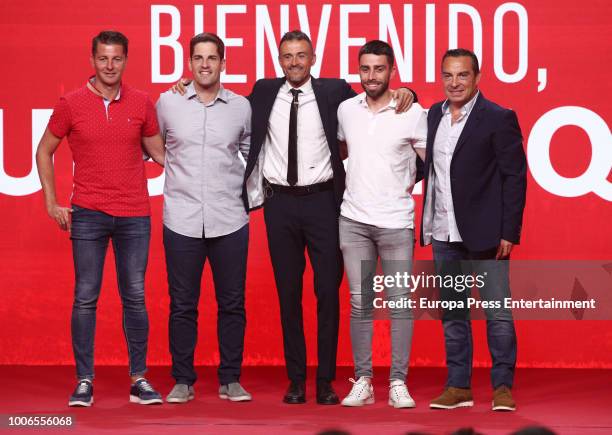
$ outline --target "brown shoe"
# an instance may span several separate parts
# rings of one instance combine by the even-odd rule
[[[458,388],[454,387],[447,387],[442,394],[430,403],[430,408],[437,409],[452,409],[460,407],[473,407],[473,401],[471,389]]]
[[[515,401],[513,400],[510,388],[504,385],[502,385],[494,390],[493,395],[492,410],[497,411],[516,411],[516,406]]]

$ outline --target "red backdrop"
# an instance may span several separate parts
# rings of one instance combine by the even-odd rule
[[[203,5],[176,1],[160,8],[147,1],[88,3],[4,0],[0,6],[0,51],[3,57],[0,70],[0,157],[0,263],[2,268],[0,310],[0,364],[67,364],[72,362],[69,322],[73,287],[73,272],[69,238],[46,216],[41,191],[32,167],[32,140],[36,145],[52,106],[62,94],[83,84],[91,71],[88,61],[91,37],[104,28],[122,30],[130,39],[130,55],[125,81],[148,92],[153,100],[177,77],[187,73],[184,62],[190,36],[202,28],[242,40],[227,48],[228,74],[243,74],[242,83],[225,83],[230,89],[246,95],[263,67],[267,76],[275,75],[268,38],[273,46],[283,31],[308,24],[320,58],[320,76],[339,77],[343,72],[356,73],[356,47],[345,47],[353,38],[378,39],[380,27],[392,21],[390,41],[403,55],[402,74],[393,85],[398,86],[402,81],[417,91],[426,108],[443,97],[437,72],[440,55],[453,43],[481,51],[482,71],[481,89],[489,99],[517,110],[531,167],[522,242],[513,255],[521,259],[611,259],[612,141],[607,121],[610,114],[611,28],[612,11],[607,0],[568,1],[524,1],[520,4],[497,1],[471,1],[461,4],[413,2],[379,6],[376,2],[310,3],[304,8],[269,1],[266,7],[244,2],[227,13],[213,1]],[[520,366],[585,367],[612,367],[612,329],[610,321],[521,321],[517,323]],[[245,364],[283,364],[278,308],[261,211],[251,215],[251,239],[247,285],[248,319]],[[169,301],[161,236],[161,204],[159,182],[152,184],[153,233],[146,285],[151,326],[149,363],[168,364],[167,323]],[[98,314],[96,358],[97,364],[123,364],[127,362],[112,255],[108,257]],[[215,305],[209,271],[205,273],[200,310],[200,337],[196,362],[213,365],[217,360]],[[444,357],[441,327],[437,321],[421,321],[416,324],[411,365],[443,365]],[[65,142],[55,156],[59,201],[67,205],[71,188],[71,157]],[[348,294],[345,281],[341,289],[342,311],[338,364],[351,365]],[[315,363],[315,312],[310,269],[305,275],[305,314],[310,363]],[[378,321],[374,352],[376,364],[389,364],[387,323]],[[475,364],[489,364],[482,322],[475,322]],[[431,259],[431,249],[417,248],[416,259]],[[174,64],[175,49],[184,46],[180,64]],[[150,163],[149,174],[153,179],[162,172]]]

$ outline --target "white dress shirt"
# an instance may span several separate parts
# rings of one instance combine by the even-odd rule
[[[450,171],[451,162],[456,145],[478,96],[478,91],[475,96],[467,103],[461,109],[459,118],[453,123],[448,100],[441,107],[443,114],[435,136],[433,152],[433,162],[435,174],[434,188],[435,194],[432,235],[434,239],[447,242],[462,242],[456,222],[451,188]]]
[[[396,104],[393,100],[386,106],[375,112],[371,111],[366,100],[366,94],[363,93],[341,103],[338,109],[338,139],[346,141],[349,155],[347,166],[346,188],[341,207],[341,215],[355,221],[382,228],[398,229],[405,228],[414,228],[414,200],[411,194],[415,183],[417,155],[414,148],[425,148],[427,135],[427,113],[418,103],[414,103],[408,111],[400,114],[395,112]]]
[[[310,78],[305,84],[298,88],[300,90],[297,120],[297,155],[298,177],[297,186],[305,186],[332,180],[333,174],[331,163],[331,155],[325,134],[312,85]],[[263,175],[270,183],[282,185],[289,185],[287,181],[288,155],[289,121],[292,101],[291,87],[286,81],[279,90],[270,115],[268,131],[264,144],[265,150],[263,169]]]

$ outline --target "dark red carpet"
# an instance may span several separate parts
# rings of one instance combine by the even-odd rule
[[[490,410],[491,394],[487,369],[476,369],[474,375],[475,406],[470,409],[435,411],[428,409],[429,400],[441,392],[445,375],[445,369],[429,368],[415,368],[410,370],[408,387],[417,404],[417,409],[395,410],[387,405],[387,385],[385,379],[389,369],[381,368],[376,369],[375,391],[377,403],[363,408],[346,408],[339,406],[320,406],[315,404],[313,376],[308,386],[308,402],[304,405],[285,405],[280,401],[286,385],[284,368],[246,367],[241,382],[254,397],[251,403],[230,403],[217,398],[215,369],[208,367],[198,368],[200,379],[196,386],[196,400],[184,405],[145,406],[128,403],[129,383],[125,367],[101,367],[97,369],[95,385],[95,405],[91,408],[67,408],[67,399],[74,385],[73,367],[52,367],[0,366],[0,411],[5,425],[7,415],[40,414],[72,415],[77,425],[70,430],[46,429],[42,433],[102,433],[149,434],[153,433],[270,434],[299,433],[311,434],[333,429],[353,434],[404,434],[411,431],[432,434],[447,434],[461,427],[472,427],[484,434],[507,434],[524,426],[545,425],[560,434],[612,434],[612,413],[607,394],[612,391],[612,370],[548,369],[518,369],[514,393],[518,408],[515,413],[495,413]],[[147,377],[165,396],[173,384],[167,367],[153,367]],[[348,367],[339,368],[335,386],[341,396],[350,390],[347,379],[353,375]],[[12,432],[24,432],[13,428]],[[29,431],[40,433],[40,429]]]

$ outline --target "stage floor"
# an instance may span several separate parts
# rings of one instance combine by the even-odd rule
[[[548,369],[521,369],[517,371],[514,395],[517,402],[517,411],[513,413],[498,413],[490,410],[491,396],[487,369],[474,370],[473,388],[475,404],[474,408],[435,411],[428,408],[429,400],[441,392],[446,370],[435,368],[414,368],[410,370],[408,387],[418,407],[407,410],[396,410],[387,405],[387,369],[379,368],[375,371],[376,404],[360,408],[317,405],[314,398],[314,375],[307,386],[308,402],[304,405],[286,405],[280,401],[287,384],[284,369],[276,367],[245,367],[241,382],[255,399],[248,403],[232,403],[219,399],[216,394],[217,385],[215,368],[198,367],[199,380],[196,386],[196,399],[188,404],[178,405],[145,406],[128,403],[129,381],[124,367],[101,367],[97,369],[95,387],[95,405],[90,408],[68,408],[67,401],[74,384],[73,367],[51,367],[0,366],[0,413],[6,430],[7,415],[71,415],[77,424],[66,433],[112,433],[146,434],[159,433],[262,434],[266,435],[292,433],[315,434],[329,429],[345,433],[378,435],[414,432],[429,434],[447,434],[464,427],[472,427],[482,434],[507,434],[524,426],[545,425],[559,434],[612,434],[612,413],[606,394],[612,391],[612,370]],[[165,396],[173,384],[168,367],[152,367],[147,377]],[[351,389],[347,379],[353,374],[348,367],[338,369],[336,390],[342,397]],[[47,433],[58,433],[59,429],[47,429]],[[9,431],[22,433],[21,428]],[[41,432],[36,429],[27,432]]]

